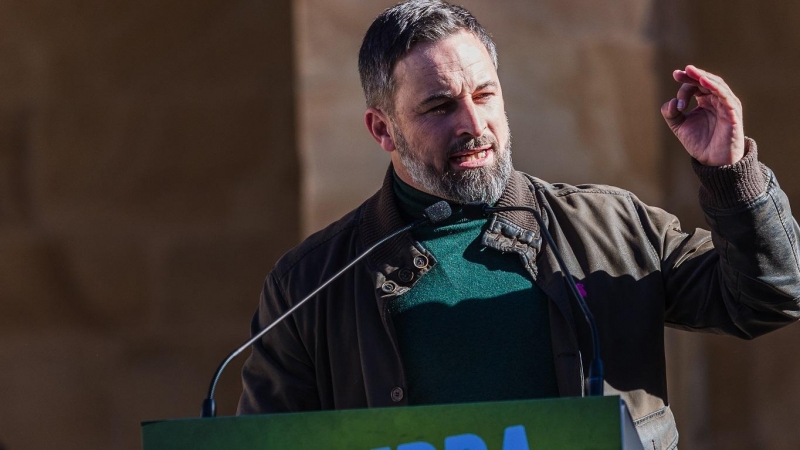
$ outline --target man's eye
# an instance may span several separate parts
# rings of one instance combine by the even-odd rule
[[[442,114],[447,113],[451,108],[452,110],[452,105],[449,103],[444,103],[439,105],[435,106],[428,110],[429,115],[430,114]]]

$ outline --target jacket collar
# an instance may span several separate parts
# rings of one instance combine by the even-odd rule
[[[545,292],[552,301],[550,315],[552,339],[561,396],[577,396],[583,393],[583,374],[570,301],[561,275],[557,275],[556,262],[551,251],[541,257],[541,234],[538,224],[532,215],[523,211],[510,211],[492,215],[489,219],[489,227],[482,237],[482,244],[500,251],[517,253],[536,282]],[[369,271],[374,275],[378,306],[388,330],[392,333],[390,314],[386,314],[387,299],[405,292],[431,267],[437,262],[433,256],[415,242],[410,233],[403,233],[376,249],[366,260]],[[393,231],[405,226],[393,189],[392,168],[390,164],[380,191],[365,202],[359,221],[362,234],[357,251],[362,251]],[[547,215],[541,213],[543,208],[536,195],[532,178],[521,172],[514,171],[503,193],[496,206],[526,206],[536,208],[549,228]],[[413,270],[414,277],[404,279],[401,275],[405,270]],[[415,263],[420,257],[424,262],[424,266]]]
[[[530,213],[523,211],[506,211],[494,215],[490,218],[489,227],[482,239],[482,243],[487,246],[505,252],[512,251],[521,255],[526,265],[535,273],[535,262],[537,254],[541,248],[541,236],[539,226],[535,219]],[[533,185],[528,176],[520,172],[514,171],[511,176],[508,184],[496,206],[503,207],[524,206],[533,208],[542,216],[540,206],[534,194]]]
[[[541,237],[538,224],[529,213],[522,211],[509,211],[491,215],[489,229],[482,240],[484,244],[502,251],[513,251],[524,254],[529,258],[528,263],[533,263],[536,254],[541,246]],[[393,190],[393,168],[390,164],[383,181],[381,189],[365,203],[364,213],[359,219],[363,235],[361,239],[361,250],[366,249],[388,234],[406,225]],[[533,184],[523,172],[513,171],[507,185],[496,206],[529,206],[541,211],[531,188]],[[389,241],[374,251],[367,259],[370,268],[378,268],[381,263],[392,259],[399,253],[406,251],[416,243],[409,233],[404,233]]]

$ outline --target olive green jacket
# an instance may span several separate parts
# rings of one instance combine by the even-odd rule
[[[497,206],[527,205],[538,209],[574,278],[581,285],[599,328],[607,395],[618,394],[627,402],[645,448],[668,449],[677,447],[678,434],[667,401],[663,326],[727,334],[750,339],[800,318],[800,273],[797,224],[790,214],[789,203],[770,170],[758,162],[755,143],[748,139],[746,157],[734,165],[718,168],[694,165],[701,182],[701,202],[710,230],[683,231],[675,217],[658,208],[647,206],[627,191],[607,186],[551,184],[516,171]],[[239,402],[239,414],[407,405],[404,371],[391,316],[387,311],[388,300],[409,290],[437,261],[408,232],[380,247],[257,343],[243,370],[244,391]],[[253,333],[265,326],[375,242],[404,225],[393,194],[391,168],[380,191],[355,210],[285,254],[266,279],[260,304],[252,324]],[[527,213],[513,212],[492,215],[482,241],[485,246],[504,252],[515,252],[533,279],[549,297],[553,354],[560,396],[583,396],[591,350],[590,334],[576,304],[572,301],[551,248],[544,244],[536,221]]]

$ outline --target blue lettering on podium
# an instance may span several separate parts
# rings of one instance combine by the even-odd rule
[[[504,433],[503,450],[530,450],[527,439],[527,437],[524,426],[520,425],[512,426],[506,428]]]
[[[488,450],[484,441],[478,436],[474,434],[462,434],[464,435],[451,436],[446,438],[444,443],[445,445],[445,450]]]
[[[397,447],[397,450],[437,450],[433,445],[425,442],[414,442],[412,443],[402,444]]]
[[[488,450],[486,445],[482,438],[474,434],[464,434],[446,437],[444,443],[444,450]],[[502,450],[530,450],[525,429],[523,425],[516,425],[505,428]],[[412,442],[399,445],[396,450],[437,450],[435,446],[426,442]],[[373,450],[392,450],[390,446],[372,449]]]

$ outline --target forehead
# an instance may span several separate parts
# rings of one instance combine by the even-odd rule
[[[462,30],[441,40],[417,44],[407,55],[398,62],[394,70],[396,95],[426,95],[430,91],[444,88],[452,90],[456,88],[459,92],[463,89],[475,88],[483,83],[496,80],[497,76],[492,59],[482,42],[474,34]]]

